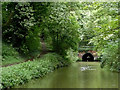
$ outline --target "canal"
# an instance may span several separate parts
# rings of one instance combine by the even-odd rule
[[[98,62],[78,62],[73,64],[68,67],[66,67],[60,68],[46,75],[45,77],[32,80],[27,83],[23,84],[25,85],[15,86],[15,88],[118,88],[118,73],[108,71],[100,68],[100,63]]]

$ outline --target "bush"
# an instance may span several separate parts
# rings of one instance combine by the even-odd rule
[[[78,52],[76,52],[72,49],[71,48],[67,50],[67,54],[66,59],[67,57],[69,61],[70,59],[71,64],[73,62],[75,62],[79,59],[78,56]]]
[[[28,30],[28,35],[26,36],[26,40],[25,44],[28,49],[28,53],[35,52],[37,51],[35,50],[40,50],[41,49],[40,36],[40,32],[39,27],[35,26],[29,31]],[[25,53],[27,53],[26,51]]]
[[[105,46],[107,47],[102,50],[102,56],[103,54],[102,58],[102,62],[101,67],[105,67],[104,66],[108,68],[112,71],[119,71],[120,67],[118,66],[120,66],[120,62],[118,60],[119,52],[118,47],[118,43],[114,42],[111,42],[107,45]]]
[[[48,73],[51,72],[56,69],[60,67],[61,67],[65,66],[69,64],[67,60],[62,60],[64,59],[57,54],[53,53],[50,53],[45,55],[39,59],[33,60],[35,61],[30,61],[15,65],[7,67],[3,67],[2,70],[2,80],[1,87],[4,88],[9,88],[14,86],[15,85],[23,84],[24,83],[30,80],[31,79],[35,78],[42,77]]]
[[[20,57],[19,53],[14,49],[16,48],[11,47],[13,46],[5,43],[2,43],[2,57],[1,55],[2,59],[2,65],[6,65],[15,63],[20,62],[24,60],[24,58]]]
[[[11,56],[15,58],[17,56],[19,56],[18,52],[11,46],[13,45],[8,45],[4,43],[2,45],[2,54],[3,58],[2,56],[2,61],[7,59],[8,55],[10,57]]]

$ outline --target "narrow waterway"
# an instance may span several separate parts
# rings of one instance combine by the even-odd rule
[[[27,83],[23,85],[17,86],[14,88],[118,88],[118,73],[115,73],[101,69],[99,66],[100,63],[98,62],[78,62],[73,64],[68,67],[66,67],[58,69],[53,72],[46,75],[45,77],[34,80],[32,80]]]

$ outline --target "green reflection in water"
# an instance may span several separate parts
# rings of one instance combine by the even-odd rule
[[[80,63],[75,63],[71,65],[68,67],[61,68],[57,70],[53,71],[55,72],[50,73],[47,75],[45,77],[34,80],[32,80],[27,83],[23,85],[17,86],[14,88],[118,88],[118,73],[114,73],[109,71],[104,70],[99,67],[99,62],[78,62]]]

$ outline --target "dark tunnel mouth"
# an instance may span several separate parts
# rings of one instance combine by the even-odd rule
[[[94,56],[90,53],[85,53],[82,57],[82,61],[94,61]]]

